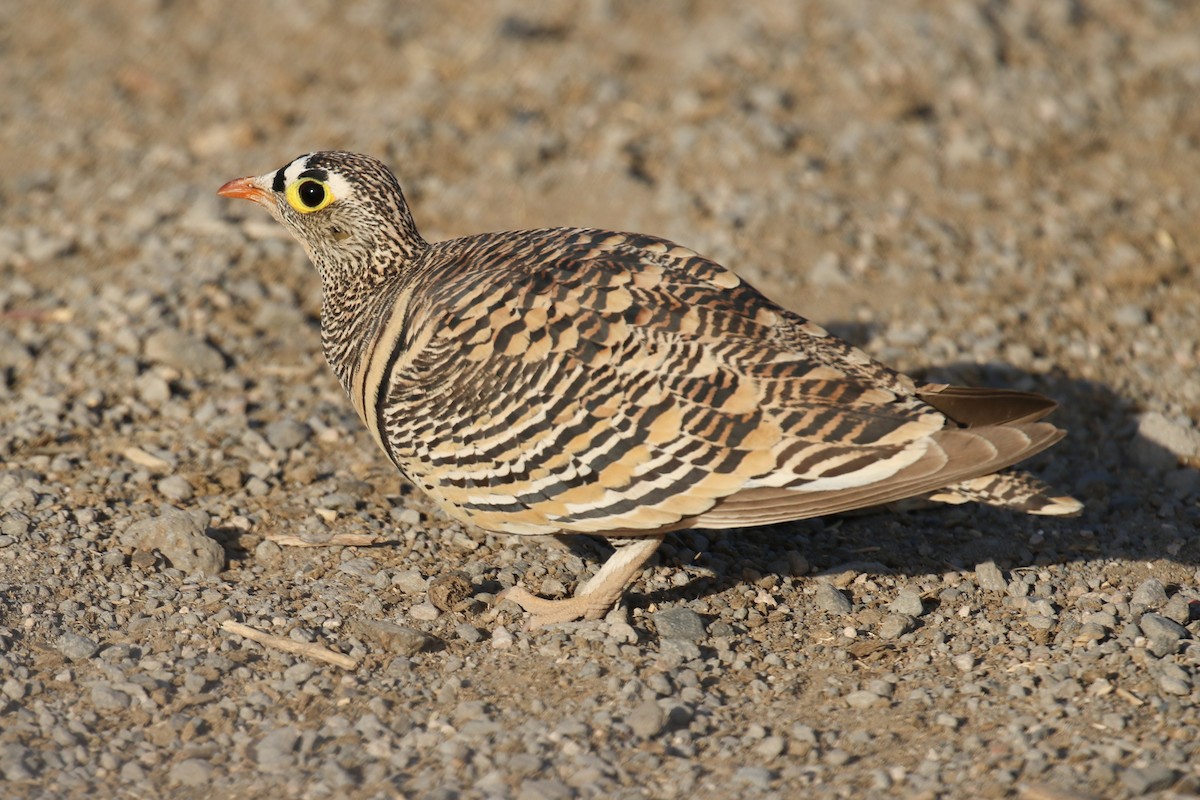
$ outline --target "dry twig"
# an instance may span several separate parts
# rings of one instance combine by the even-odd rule
[[[266,633],[232,620],[227,620],[221,623],[221,628],[266,646],[333,664],[347,670],[354,670],[358,664],[356,659],[312,643],[298,642],[284,637]]]
[[[389,540],[380,536],[369,534],[343,533],[335,534],[315,542],[296,535],[287,533],[266,534],[265,538],[281,546],[306,547],[351,546],[367,546],[379,544]]]

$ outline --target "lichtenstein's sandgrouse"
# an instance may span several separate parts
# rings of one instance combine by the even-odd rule
[[[1037,514],[1071,515],[1082,507],[1073,498],[1053,496],[1030,475],[999,471],[1056,443],[1065,433],[1040,419],[1055,407],[1051,400],[1025,392],[917,384],[761,295],[732,272],[673,242],[646,235],[566,228],[483,234],[430,245],[420,236],[394,174],[374,158],[342,152],[319,152],[301,156],[273,173],[230,181],[218,193],[260,203],[301,242],[320,274],[323,288],[322,335],[325,354],[374,439],[399,470],[455,518],[488,530],[515,534],[584,533],[607,537],[617,551],[571,598],[551,602],[515,586],[505,594],[534,615],[531,625],[602,616],[613,606],[668,532],[688,528],[738,528],[818,516],[920,496],[953,503],[974,500]]]

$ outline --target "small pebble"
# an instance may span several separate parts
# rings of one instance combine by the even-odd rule
[[[659,635],[663,639],[678,639],[693,642],[703,641],[707,636],[703,621],[697,613],[688,608],[680,606],[672,606],[654,613],[652,618]]]
[[[853,608],[849,599],[833,585],[826,581],[818,581],[815,586],[815,603],[817,607],[833,615],[841,616],[849,614]]]
[[[387,651],[407,656],[412,656],[436,644],[437,638],[414,628],[382,620],[361,620],[358,624],[363,634],[379,643]]]
[[[415,595],[425,594],[428,590],[429,583],[421,574],[418,570],[413,569],[396,573],[392,578],[392,585],[406,594]]]
[[[1178,775],[1174,769],[1162,764],[1152,764],[1142,767],[1132,767],[1122,770],[1120,774],[1121,783],[1135,796],[1140,796],[1153,792],[1165,790],[1174,783]]]
[[[910,617],[920,617],[924,612],[924,605],[922,600],[920,594],[910,589],[903,589],[894,600],[890,603],[889,608],[893,612]]]
[[[733,776],[734,783],[747,786],[764,791],[769,788],[774,777],[774,773],[769,768],[753,766],[742,766],[737,769]]]
[[[312,435],[312,430],[307,424],[288,418],[270,421],[263,432],[268,443],[277,450],[286,452],[297,448],[309,440]]]
[[[514,644],[514,639],[512,635],[504,626],[500,625],[493,630],[491,640],[492,649],[503,650],[510,648]]]
[[[440,617],[442,612],[434,604],[427,602],[413,605],[409,610],[409,615],[412,619],[420,621],[432,621],[436,620]]]
[[[173,783],[187,787],[201,787],[210,785],[214,771],[213,765],[208,761],[197,758],[190,758],[179,762],[170,768],[169,777]]]
[[[961,720],[957,717],[944,712],[936,715],[934,721],[939,726],[955,730],[960,726]]]
[[[897,638],[913,630],[916,621],[911,617],[903,614],[891,613],[886,616],[880,624],[879,629],[879,636],[883,639],[892,639]]]
[[[664,712],[657,702],[652,700],[647,700],[639,705],[624,719],[636,736],[645,739],[655,736],[663,729],[666,719]]]
[[[99,649],[98,644],[90,638],[73,632],[66,632],[57,641],[56,650],[70,661],[83,661],[92,657]]]
[[[1181,639],[1188,635],[1187,629],[1176,622],[1158,614],[1147,613],[1142,615],[1139,625],[1141,631],[1148,641],[1148,649],[1157,656],[1161,657],[1178,651]]]
[[[484,634],[480,629],[475,626],[468,623],[462,623],[455,627],[455,634],[461,639],[469,643],[473,644],[482,640]]]
[[[856,690],[847,694],[845,698],[847,705],[855,709],[864,709],[883,704],[886,700],[873,692],[865,690]]]
[[[143,551],[157,550],[176,568],[190,575],[216,575],[224,568],[225,554],[220,544],[206,535],[207,515],[202,513],[195,514],[173,509],[161,515],[133,523],[120,538]]]
[[[129,695],[104,683],[94,685],[91,691],[91,702],[99,711],[119,711],[129,707],[131,701]]]
[[[1159,609],[1167,603],[1168,599],[1164,585],[1159,579],[1151,577],[1143,581],[1135,590],[1130,603],[1152,609]]]
[[[976,581],[982,590],[991,592],[1002,593],[1008,591],[1008,584],[1001,571],[994,562],[989,561],[977,565],[975,569]]]
[[[294,726],[289,725],[278,728],[267,733],[254,745],[255,757],[259,768],[267,772],[278,773],[290,768],[295,761],[295,750],[301,736],[300,731]]]
[[[171,329],[163,329],[147,337],[144,346],[144,355],[147,360],[163,364],[181,371],[204,375],[217,374],[225,368],[225,361],[220,352],[205,342],[179,330]]]
[[[156,486],[158,492],[168,499],[174,501],[186,501],[192,499],[195,492],[190,482],[181,475],[172,475],[159,480]]]
[[[786,740],[783,736],[772,735],[765,738],[752,749],[756,755],[769,761],[783,754],[786,748]]]

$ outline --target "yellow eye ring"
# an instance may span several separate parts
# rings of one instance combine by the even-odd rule
[[[292,208],[301,213],[312,213],[327,207],[334,199],[330,186],[326,183],[313,178],[303,178],[289,185],[286,190],[286,197]]]

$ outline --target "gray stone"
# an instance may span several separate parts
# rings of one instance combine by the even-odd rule
[[[977,565],[975,569],[976,581],[981,589],[992,592],[1003,593],[1007,591],[1008,585],[1002,572],[994,562],[989,561]]]
[[[743,784],[758,789],[769,789],[775,773],[768,768],[757,766],[742,766],[737,769],[733,776],[733,781],[738,784]]]
[[[127,783],[139,783],[146,780],[146,772],[136,761],[129,761],[120,766],[119,775],[122,782]]]
[[[131,702],[129,695],[112,687],[106,683],[100,683],[93,686],[90,695],[92,703],[100,711],[118,711],[129,707]]]
[[[376,560],[368,556],[351,558],[341,562],[338,567],[338,571],[348,575],[352,575],[361,578],[368,578],[375,574],[378,567]]]
[[[312,435],[313,431],[308,425],[290,418],[285,418],[268,423],[264,431],[264,435],[268,443],[277,450],[287,451],[297,448],[306,442]]]
[[[376,641],[387,651],[407,656],[411,656],[433,646],[438,641],[437,637],[432,636],[414,628],[380,620],[361,620],[356,624],[362,634]]]
[[[153,372],[147,372],[137,378],[134,384],[138,397],[149,406],[157,407],[168,401],[172,395],[169,383],[161,376]]]
[[[625,721],[637,736],[648,739],[661,732],[665,724],[666,716],[662,708],[653,700],[647,700],[639,705],[626,717]]]
[[[652,618],[661,639],[675,639],[695,642],[699,642],[705,639],[707,635],[703,621],[699,614],[686,607],[676,606],[663,609],[653,614]]]
[[[1188,625],[1191,619],[1191,602],[1188,597],[1181,593],[1177,592],[1160,610],[1161,614],[1165,617],[1174,621],[1182,625]]]
[[[428,602],[423,602],[412,606],[409,610],[409,615],[412,619],[420,621],[433,621],[438,619],[442,613],[440,609]]]
[[[1139,625],[1141,631],[1148,641],[1148,647],[1153,654],[1159,657],[1174,653],[1178,650],[1180,641],[1188,635],[1185,628],[1172,620],[1155,613],[1147,613],[1142,615]]]
[[[889,605],[889,609],[898,614],[902,614],[911,617],[920,617],[924,612],[924,606],[920,594],[910,589],[903,589],[898,595]]]
[[[1172,673],[1165,673],[1159,677],[1159,686],[1165,693],[1179,696],[1188,695],[1191,690],[1190,684],[1186,677],[1181,677]]]
[[[68,631],[58,638],[56,648],[60,654],[71,661],[82,661],[91,658],[98,651],[98,643],[88,637]]]
[[[879,636],[884,639],[892,639],[897,638],[911,631],[915,624],[915,619],[907,615],[893,613],[887,615],[882,621],[879,626]]]
[[[1160,608],[1168,602],[1168,597],[1164,585],[1159,579],[1152,577],[1143,581],[1135,590],[1131,598],[1131,603],[1147,608],[1156,609]]]
[[[845,700],[848,706],[855,709],[865,709],[886,703],[886,699],[881,697],[873,692],[866,690],[856,690],[849,693],[845,696]]]
[[[428,580],[422,576],[418,570],[412,569],[396,573],[391,580],[391,584],[406,594],[419,595],[424,595],[428,589]]]
[[[256,760],[260,768],[269,772],[275,772],[284,770],[291,766],[295,759],[295,751],[301,735],[299,730],[293,726],[284,726],[268,733],[256,743],[254,751]]]
[[[815,586],[815,602],[817,607],[835,616],[849,615],[853,607],[849,599],[832,584],[826,581],[818,581]]]
[[[792,725],[790,732],[791,738],[795,741],[814,745],[818,743],[817,731],[810,726],[797,722]]]
[[[35,768],[31,764],[31,754],[28,748],[18,743],[11,743],[0,746],[0,772],[7,781],[13,782],[31,780],[37,776]]]
[[[566,784],[556,779],[529,779],[522,783],[517,795],[517,800],[568,800],[577,794]]]
[[[169,774],[170,780],[176,784],[189,787],[197,787],[208,786],[215,770],[212,764],[205,760],[198,758],[188,758],[171,767]]]
[[[782,755],[786,748],[786,738],[776,735],[766,736],[758,745],[753,748],[753,752],[759,757],[770,760]]]
[[[681,663],[697,659],[702,655],[698,645],[693,642],[682,639],[665,639],[660,642],[659,651],[660,655],[668,660]]]
[[[18,511],[12,511],[0,518],[0,533],[1,533],[13,539],[24,537],[30,529],[32,521],[28,514]]]
[[[124,542],[144,551],[158,550],[175,567],[190,575],[214,576],[224,568],[225,554],[222,546],[204,533],[207,527],[207,515],[200,512],[193,514],[175,508],[157,517],[141,520],[130,525],[120,538]]]
[[[147,337],[144,344],[143,355],[149,361],[162,364],[184,372],[203,375],[220,373],[225,368],[225,360],[221,353],[212,346],[201,340],[176,329],[162,329]]]
[[[180,475],[172,475],[159,480],[156,485],[158,492],[171,501],[183,502],[191,499],[194,495],[194,488],[186,478]]]
[[[1191,435],[1196,432],[1172,422],[1158,412],[1148,412],[1139,418],[1138,431],[1130,447],[1130,455],[1141,468],[1162,473],[1172,471],[1178,467],[1181,459],[1189,456],[1196,447]]]
[[[1123,770],[1120,775],[1121,782],[1136,796],[1166,789],[1174,783],[1178,775],[1175,770],[1161,763],[1156,763],[1141,767],[1133,767]]]
[[[283,550],[278,544],[268,539],[264,539],[256,545],[254,552],[254,560],[267,567],[273,567],[277,566],[281,563],[283,555]]]
[[[302,684],[310,678],[316,670],[316,666],[312,663],[308,661],[300,661],[287,668],[284,672],[284,678],[289,681],[298,685]]]
[[[462,640],[472,644],[480,642],[484,638],[484,633],[477,627],[469,623],[464,622],[455,627],[455,634]]]

